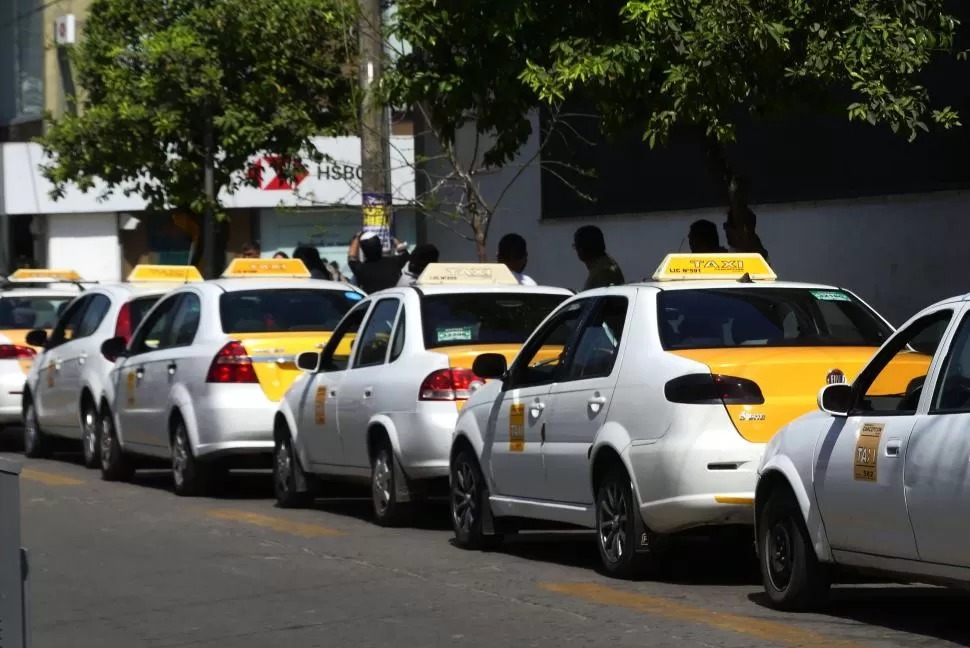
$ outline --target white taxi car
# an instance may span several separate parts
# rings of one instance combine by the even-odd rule
[[[39,346],[35,340],[28,340],[30,330],[35,329],[50,330],[67,304],[81,292],[81,278],[75,271],[50,269],[20,269],[7,277],[0,292],[0,426],[19,425],[22,420],[22,408],[21,404],[26,378],[35,360]]]
[[[818,395],[819,411],[803,416],[779,432],[767,446],[761,466],[756,495],[757,542],[764,585],[771,601],[781,609],[809,608],[824,600],[836,568],[899,577],[906,581],[967,586],[970,582],[970,515],[970,468],[970,299],[969,295],[941,301],[914,316],[878,351],[852,384],[826,385]],[[917,356],[923,358],[925,369],[905,384],[895,379]]]
[[[469,369],[476,355],[488,352],[512,359],[535,326],[572,292],[554,287],[521,286],[504,264],[430,264],[413,286],[387,289],[370,295],[345,316],[322,352],[305,352],[297,358],[298,365],[307,372],[290,387],[280,404],[275,427],[276,454],[274,480],[277,499],[281,506],[296,506],[313,497],[314,478],[371,482],[375,520],[382,525],[400,524],[410,504],[426,495],[436,479],[447,489],[448,461],[454,425],[461,407],[480,381]]]
[[[451,458],[452,522],[459,546],[477,546],[517,528],[520,519],[596,529],[603,566],[613,575],[630,577],[649,561],[664,536],[692,529],[732,526],[745,533],[752,523],[756,469],[766,443],[781,426],[813,408],[819,386],[852,376],[893,331],[891,325],[851,292],[833,286],[779,282],[760,254],[668,255],[654,276],[655,281],[589,290],[572,297],[543,322],[508,368],[504,356],[483,353],[472,365],[475,375],[493,380],[473,394],[459,416]],[[900,370],[918,371],[926,365],[915,359]]]
[[[116,335],[128,339],[145,314],[164,293],[188,282],[203,280],[198,270],[191,266],[137,265],[124,283],[100,284],[86,291],[67,307],[51,332],[39,328],[26,335],[29,343],[42,348],[39,358],[29,372],[20,407],[23,416],[25,454],[31,458],[48,455],[55,440],[80,440],[86,467],[95,468],[99,465],[97,406],[103,399],[104,387],[113,364],[101,355],[100,348],[104,341]]]
[[[222,470],[270,463],[273,449],[273,421],[279,399],[299,373],[294,362],[298,352],[323,346],[344,314],[365,297],[362,292],[344,283],[312,279],[301,260],[235,259],[220,279],[188,284],[167,294],[148,312],[128,343],[122,336],[104,341],[101,354],[115,363],[99,410],[102,477],[107,480],[127,479],[135,468],[133,455],[171,460],[176,494],[191,495],[202,492]]]

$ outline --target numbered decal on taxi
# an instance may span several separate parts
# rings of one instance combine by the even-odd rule
[[[525,404],[517,403],[510,406],[509,423],[509,452],[523,452],[525,444]]]
[[[884,426],[883,424],[865,423],[861,428],[855,449],[854,466],[854,480],[877,482],[877,463],[879,446]]]
[[[326,420],[326,414],[325,410],[327,393],[325,386],[319,386],[316,391],[314,402],[314,415],[315,423],[319,425],[324,425]]]
[[[132,408],[135,404],[135,396],[136,376],[135,371],[128,371],[126,378],[127,405]]]

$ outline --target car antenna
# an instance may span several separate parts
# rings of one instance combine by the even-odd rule
[[[738,279],[739,284],[740,283],[754,283],[754,282],[750,276],[750,273],[747,273],[747,272]]]

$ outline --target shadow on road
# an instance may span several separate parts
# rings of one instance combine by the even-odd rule
[[[325,496],[317,498],[314,503],[314,508],[322,512],[353,518],[369,523],[374,521],[373,507],[369,488],[350,485],[327,485]],[[411,516],[403,526],[409,528],[424,530],[442,531],[451,529],[448,517],[448,504],[446,499],[432,498],[412,507]]]
[[[833,586],[829,604],[819,613],[832,618],[850,620],[891,630],[919,635],[941,641],[947,641],[962,645],[970,645],[970,595],[961,591],[943,588],[889,584],[863,587]],[[747,596],[750,601],[767,608],[767,597],[760,591]]]

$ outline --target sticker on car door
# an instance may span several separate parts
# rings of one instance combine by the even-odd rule
[[[319,425],[324,425],[326,420],[326,411],[325,411],[327,392],[325,386],[319,386],[316,391],[314,402],[314,415],[315,423]]]
[[[132,408],[135,404],[135,389],[137,380],[135,371],[132,370],[127,372],[126,381],[126,386],[127,406]]]
[[[517,403],[510,406],[509,421],[509,452],[524,452],[525,426],[525,404]]]
[[[855,447],[854,470],[854,480],[877,482],[877,463],[879,446],[884,426],[883,424],[865,423],[862,427]]]
[[[47,371],[47,383],[49,388],[55,388],[55,360],[50,360],[48,364]]]

